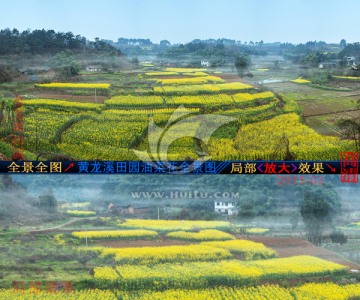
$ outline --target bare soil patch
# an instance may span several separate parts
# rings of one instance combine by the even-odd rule
[[[341,105],[341,102],[337,105],[333,103],[326,103],[319,101],[320,102],[307,101],[309,100],[303,101],[297,101],[297,102],[303,109],[303,116],[305,117],[322,115],[339,113],[344,112],[348,112],[357,111],[356,107],[350,108]]]
[[[240,78],[240,77],[234,74],[224,73],[222,74],[212,74],[215,76],[219,77],[223,79],[227,82],[240,82],[252,85],[255,85],[249,81],[248,80],[244,78]]]

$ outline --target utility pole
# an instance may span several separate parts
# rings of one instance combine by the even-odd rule
[[[158,205],[158,220],[160,220],[160,210]]]

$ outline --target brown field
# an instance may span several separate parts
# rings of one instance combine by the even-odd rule
[[[354,108],[350,108],[344,109],[341,104],[337,105],[332,103],[331,102],[327,104],[323,103],[318,103],[307,100],[303,101],[297,101],[297,102],[303,109],[303,116],[306,117],[322,115],[330,114],[347,112],[358,111],[358,109]]]
[[[296,238],[265,237],[263,236],[249,236],[248,240],[263,243],[264,245],[277,251],[280,258],[301,255],[309,255],[314,256],[337,263],[350,267],[352,269],[360,269],[360,266],[355,263],[349,261],[337,254],[333,252],[316,246],[305,240]],[[195,242],[190,242],[167,239],[160,235],[160,239],[156,240],[132,241],[100,241],[95,244],[98,245],[117,248],[134,247],[151,247],[162,246],[185,245],[192,244]],[[238,235],[239,240],[245,238],[242,236]]]

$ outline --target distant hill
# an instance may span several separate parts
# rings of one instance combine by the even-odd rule
[[[106,43],[97,38],[93,42],[80,35],[75,35],[71,32],[64,33],[62,32],[56,32],[53,30],[26,30],[22,32],[16,29],[11,29],[7,28],[0,31],[0,55],[23,54],[41,55],[44,54],[52,54],[52,55],[65,50],[70,50],[73,52],[115,52],[119,55],[122,55],[121,51]]]
[[[38,199],[30,196],[22,185],[14,181],[10,175],[0,175],[0,227],[15,225],[21,226],[28,225],[36,225],[58,218],[58,215],[37,207]]]

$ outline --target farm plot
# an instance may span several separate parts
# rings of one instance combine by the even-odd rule
[[[120,264],[145,265],[152,265],[162,263],[175,263],[197,261],[217,261],[232,258],[231,254],[227,249],[213,247],[205,245],[186,245],[184,246],[174,246],[152,247],[121,248],[107,248],[102,251],[101,256],[115,256],[115,261]]]
[[[205,229],[214,229],[223,230],[230,229],[230,223],[223,221],[192,221],[186,220],[182,221],[172,220],[144,220],[128,219],[124,222],[118,224],[119,227],[126,228],[139,228],[159,231],[160,232],[165,232],[182,230]]]
[[[155,300],[176,299],[180,300],[195,299],[212,299],[216,300],[231,299],[239,299],[246,300],[261,299],[302,300],[312,299],[313,300],[322,300],[326,299],[331,300],[346,300],[355,298],[360,296],[360,284],[354,284],[340,285],[332,283],[309,283],[297,287],[289,288],[285,288],[278,285],[262,285],[254,287],[236,288],[220,287],[196,290],[184,289],[170,290],[159,292],[150,291],[122,292],[117,293],[125,300],[135,299],[136,300]]]
[[[236,155],[236,151],[238,151],[238,157],[245,160],[268,157],[273,153],[282,136],[285,135],[289,140],[291,146],[291,150],[296,155],[297,159],[316,159],[321,156],[324,159],[338,159],[338,152],[346,151],[351,148],[350,142],[342,141],[334,137],[324,137],[308,127],[300,123],[299,115],[292,113],[278,116],[269,120],[247,125],[241,127],[235,140],[233,145],[227,148],[223,145],[219,144],[219,140],[210,140],[210,150],[213,156],[220,160]]]
[[[309,256],[297,256],[297,257],[273,259],[248,262],[243,262],[235,260],[212,262],[188,262],[181,264],[161,264],[150,266],[121,265],[115,268],[120,277],[116,280],[121,288],[128,290],[140,290],[144,288],[152,290],[178,288],[189,288],[193,289],[208,288],[214,284],[236,286],[259,282],[259,280],[272,279],[300,278],[306,276],[319,276],[329,274],[343,274],[348,270],[344,266],[313,257]],[[101,274],[95,272],[94,279],[101,281],[105,279]],[[109,281],[110,286],[115,281]]]
[[[153,231],[145,230],[109,230],[105,231],[78,231],[72,232],[72,236],[77,237],[75,238],[83,239],[88,238],[93,240],[100,239],[113,239],[126,240],[149,239],[156,239],[158,236],[157,232]]]
[[[213,242],[204,242],[200,244],[217,247],[229,250],[231,253],[241,255],[244,260],[251,260],[262,259],[273,258],[277,256],[276,251],[266,247],[264,244],[246,240],[229,240],[231,241]]]

